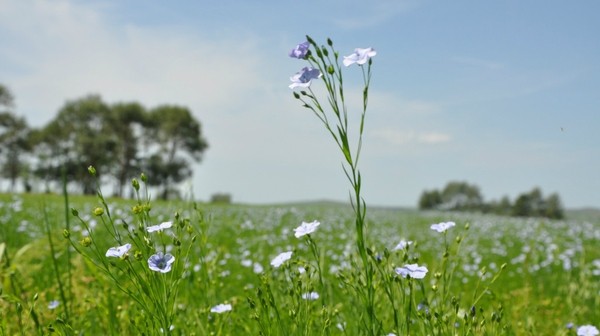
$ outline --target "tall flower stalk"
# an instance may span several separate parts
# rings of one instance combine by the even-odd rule
[[[356,49],[350,56],[345,56],[342,62],[346,67],[356,64],[361,69],[363,82],[362,99],[362,108],[360,114],[360,122],[357,132],[357,141],[354,147],[351,142],[350,129],[348,121],[349,113],[344,92],[343,72],[340,63],[340,54],[334,49],[332,40],[327,38],[327,46],[319,45],[307,35],[307,41],[300,44],[290,52],[290,57],[306,60],[310,64],[291,78],[292,83],[290,89],[300,88],[300,92],[294,91],[294,97],[300,101],[304,107],[312,111],[320,121],[334,140],[344,157],[343,170],[351,186],[350,198],[355,217],[356,246],[362,265],[361,281],[364,281],[364,286],[357,286],[357,293],[365,306],[367,319],[361,321],[368,334],[374,335],[379,333],[381,326],[375,315],[375,288],[373,280],[375,270],[367,250],[366,203],[361,193],[362,181],[359,165],[371,77],[372,57],[377,54],[372,48]],[[326,93],[326,103],[322,103],[310,86],[313,79],[321,79],[325,85]]]

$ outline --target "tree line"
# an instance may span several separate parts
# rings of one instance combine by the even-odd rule
[[[89,95],[66,102],[51,121],[41,128],[31,128],[25,119],[14,114],[14,97],[7,87],[0,84],[0,167],[2,177],[8,181],[12,192],[21,180],[25,191],[30,191],[34,182],[43,183],[44,191],[50,192],[54,187],[62,185],[63,179],[85,194],[93,194],[96,190],[96,180],[87,172],[90,165],[96,167],[97,177],[104,183],[113,183],[114,195],[122,197],[132,178],[143,172],[148,176],[148,185],[160,188],[161,197],[166,198],[175,194],[177,184],[193,175],[192,163],[200,162],[208,145],[202,133],[201,124],[186,107],[175,105],[162,105],[149,109],[136,102],[105,103],[99,95]]]
[[[564,218],[564,210],[558,193],[553,193],[544,198],[542,191],[537,187],[528,192],[520,193],[513,203],[508,196],[504,196],[498,201],[485,202],[478,186],[465,182],[451,181],[441,191],[436,189],[423,191],[419,199],[418,204],[420,209],[425,210],[474,211],[504,215],[524,217],[543,217],[555,219],[560,219]]]

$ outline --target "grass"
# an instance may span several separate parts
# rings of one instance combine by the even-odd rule
[[[600,221],[592,216],[562,221],[510,218],[478,215],[369,208],[367,222],[370,232],[369,253],[378,263],[376,314],[381,323],[382,334],[407,332],[413,335],[576,335],[567,325],[597,324],[600,319],[600,251],[597,247],[600,239]],[[148,225],[175,219],[175,213],[188,220],[196,236],[186,263],[181,265],[172,331],[173,335],[241,334],[356,335],[360,329],[360,302],[348,288],[361,285],[364,280],[356,269],[357,254],[354,248],[353,213],[349,206],[326,203],[263,206],[199,204],[153,201]],[[0,302],[0,335],[63,334],[105,335],[140,334],[162,334],[152,323],[148,314],[87,259],[73,251],[67,260],[70,245],[63,235],[65,219],[63,198],[55,195],[4,195],[0,196],[0,257],[2,298]],[[95,222],[96,245],[106,247],[116,245],[92,211],[101,204],[96,197],[70,196],[70,204],[87,224]],[[134,200],[108,199],[107,203],[115,219],[135,223]],[[393,274],[394,267],[413,262],[427,266],[429,271],[424,280],[404,279]],[[301,222],[319,220],[322,225],[310,236],[317,248],[316,255],[308,240],[294,238],[293,231]],[[270,267],[270,260],[283,251],[294,251],[292,259],[280,268]],[[458,225],[442,235],[429,229],[429,224],[453,220]],[[118,271],[118,266],[108,266],[117,281],[131,289],[131,274]],[[82,237],[83,228],[72,217],[70,236],[77,241]],[[222,303],[232,304],[232,310],[223,314],[211,313],[210,308]],[[392,250],[401,239],[414,241],[407,252]],[[318,291],[320,299],[303,300],[301,295]],[[48,305],[56,299],[59,307],[49,310]],[[142,273],[145,259],[134,266]],[[58,279],[66,290],[61,295]],[[47,224],[52,243],[46,234]]]

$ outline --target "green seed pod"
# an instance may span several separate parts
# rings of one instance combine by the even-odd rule
[[[80,242],[81,245],[85,247],[89,247],[92,243],[92,239],[89,237],[84,237]]]
[[[142,181],[142,182],[146,183],[147,181],[147,176],[143,173],[141,173],[140,178]]]
[[[65,229],[63,231],[63,236],[65,239],[69,239],[70,238],[70,234],[69,230]]]
[[[92,176],[96,176],[96,169],[92,166],[91,165],[88,167],[88,171]]]
[[[73,216],[77,217],[78,216],[78,212],[75,208],[71,208],[71,212]]]
[[[93,214],[96,216],[102,216],[104,213],[104,209],[100,207],[96,207],[93,211]]]
[[[135,178],[133,178],[131,182],[132,185],[135,190],[138,191],[140,187],[138,180]]]

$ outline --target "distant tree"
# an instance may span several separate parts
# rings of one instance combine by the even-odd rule
[[[10,190],[14,191],[17,179],[22,175],[26,164],[23,159],[25,152],[30,150],[28,139],[30,130],[24,117],[18,117],[9,112],[0,113],[0,163],[2,170],[2,176],[10,180]]]
[[[9,88],[4,85],[0,83],[0,105],[3,109],[4,110],[0,110],[0,112],[9,112],[12,108],[14,105],[14,97]]]
[[[98,95],[90,95],[66,103],[59,111],[57,116],[46,126],[34,135],[37,157],[37,166],[34,172],[37,176],[59,182],[65,173],[68,180],[80,185],[83,194],[91,194],[95,192],[95,179],[89,175],[87,168],[91,165],[95,167],[100,177],[103,172],[109,171],[116,154],[116,143],[111,130],[113,125],[108,122],[109,108]]]
[[[521,216],[544,217],[554,219],[563,219],[564,214],[560,198],[557,193],[551,194],[548,198],[544,198],[541,190],[536,187],[529,192],[519,195],[513,207],[512,215]]]
[[[212,195],[211,196],[210,202],[213,203],[225,204],[229,204],[232,202],[232,198],[231,194],[227,193],[216,193]]]
[[[546,201],[545,213],[545,217],[555,219],[564,219],[564,212],[563,208],[562,203],[558,194],[554,193],[549,195]]]
[[[17,116],[13,113],[14,103],[14,97],[10,90],[4,85],[0,83],[0,158],[1,176],[10,180],[10,190],[14,191],[17,179],[22,175],[26,164],[23,159],[25,152],[30,149],[28,139],[28,135],[30,130],[25,119]]]
[[[513,206],[511,214],[514,216],[525,217],[532,216],[533,213],[530,199],[530,195],[528,193],[525,193],[521,194],[517,197]]]
[[[151,110],[148,117],[149,138],[154,150],[146,165],[146,170],[149,176],[149,184],[162,187],[163,191],[163,198],[167,198],[174,185],[190,177],[193,171],[190,166],[190,159],[196,162],[200,162],[203,154],[208,145],[202,134],[200,122],[193,116],[189,109],[180,106],[164,105]]]
[[[503,215],[510,215],[512,206],[510,199],[508,196],[503,196],[497,205],[495,211],[496,214]]]
[[[427,190],[422,193],[421,196],[419,200],[419,208],[423,210],[433,209],[437,208],[441,203],[442,205],[442,199],[441,194],[437,189],[433,189],[435,190],[427,191]]]
[[[479,210],[483,203],[483,198],[477,186],[468,184],[467,182],[458,182],[454,181],[447,184],[441,193],[442,202],[441,207],[450,210]]]
[[[109,128],[114,139],[115,147],[115,154],[114,161],[111,165],[111,170],[117,182],[115,193],[118,197],[123,197],[123,189],[130,179],[139,174],[142,168],[141,157],[139,157],[140,147],[148,120],[147,114],[143,106],[135,102],[128,103],[118,103],[110,106],[108,116],[108,123],[113,126]]]

